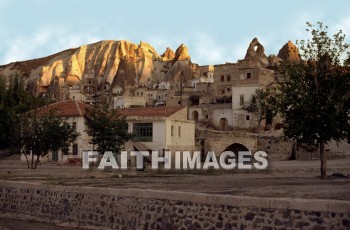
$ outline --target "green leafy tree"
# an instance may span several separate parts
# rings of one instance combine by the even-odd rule
[[[14,111],[10,109],[6,108],[0,108],[0,149],[11,149],[14,153],[17,148],[17,132],[18,134],[17,126],[18,122],[17,117]]]
[[[249,112],[254,114],[256,117],[258,122],[257,129],[259,131],[261,124],[261,122],[265,119],[266,119],[266,123],[272,123],[272,118],[277,115],[277,105],[276,92],[271,88],[268,88],[264,89],[257,89],[255,93],[252,97],[250,101],[242,107],[245,110]]]
[[[25,156],[28,164],[28,168],[35,169],[39,161],[40,157],[47,155],[50,151],[54,152],[60,149],[64,149],[76,140],[79,135],[76,131],[74,127],[70,125],[67,121],[60,117],[58,117],[52,114],[42,117],[38,117],[34,111],[21,117],[19,122],[20,126],[20,130],[19,141],[21,148],[22,152]],[[28,155],[32,154],[31,155],[31,159],[28,159]]]
[[[116,109],[112,109],[105,105],[103,106],[96,106],[88,111],[87,122],[86,122],[88,129],[86,131],[92,138],[91,144],[97,145],[97,150],[101,155],[107,151],[111,151],[115,154],[119,154],[125,142],[129,140],[132,136],[128,131],[128,125],[124,117],[119,114]]]
[[[286,62],[282,64],[281,72],[284,77],[279,86],[280,93],[278,106],[284,121],[284,134],[288,137],[303,143],[318,145],[320,151],[321,169],[321,178],[326,178],[326,167],[325,144],[332,140],[339,142],[348,136],[350,132],[350,123],[349,119],[350,115],[350,81],[349,68],[344,65],[342,59],[346,53],[349,45],[344,42],[345,35],[340,31],[329,38],[327,31],[328,28],[323,26],[322,23],[318,23],[318,28],[308,23],[308,29],[311,33],[311,40],[302,40],[298,43],[301,53],[302,60],[299,62]]]
[[[34,96],[29,94],[26,90],[25,83],[23,77],[18,73],[9,77],[9,84],[7,85],[6,81],[5,76],[0,75],[0,149],[10,149],[12,153],[18,153],[19,151],[17,142],[19,137],[18,132],[19,126],[19,122],[17,114],[21,114],[34,109],[41,107],[50,103],[50,101],[44,98]]]

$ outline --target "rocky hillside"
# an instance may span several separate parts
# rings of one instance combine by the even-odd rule
[[[126,41],[121,41],[107,40],[67,50],[42,58],[20,62],[16,62],[6,65],[0,66],[0,75],[8,77],[19,72],[24,76],[29,90],[33,93],[46,93],[54,98],[63,94],[65,89],[76,86],[84,93],[89,94],[96,89],[105,91],[120,95],[133,95],[134,89],[139,86],[151,86],[157,82],[168,81],[174,89],[179,88],[181,82],[186,82],[198,75],[198,65],[192,64],[190,55],[186,46],[182,44],[177,48],[175,52],[168,47],[161,56],[157,52],[150,44],[143,42],[136,44]],[[254,38],[248,47],[245,60],[251,60],[259,66],[266,68],[276,69],[283,60],[298,61],[300,57],[297,47],[290,41],[283,46],[277,55],[272,55],[266,56],[264,47],[260,43],[257,38]]]
[[[192,64],[187,47],[182,44],[175,52],[168,48],[161,57],[152,46],[143,42],[136,44],[126,41],[117,41],[109,40],[86,45],[73,49],[66,50],[50,56],[42,58],[20,62],[11,63],[0,67],[0,75],[9,76],[18,72],[25,76],[26,81],[30,90],[34,92],[45,92],[54,86],[56,88],[64,86],[81,86],[89,82],[94,82],[100,88],[108,89],[112,86],[122,88],[126,93],[136,86],[146,84],[149,82],[161,81],[166,79],[175,81],[180,75],[186,79],[192,78]]]

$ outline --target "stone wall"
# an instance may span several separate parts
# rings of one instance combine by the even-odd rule
[[[348,156],[350,152],[350,148],[348,147],[342,148],[339,146],[344,145],[344,141],[339,143],[338,142],[339,148],[336,143],[330,144],[326,144],[325,149],[325,153],[326,159],[337,159],[349,157]],[[319,148],[315,147],[311,147],[306,145],[301,145],[296,147],[296,159],[301,160],[313,160],[320,159],[320,152]]]
[[[202,139],[203,138],[205,139],[206,151],[214,151],[217,156],[218,156],[224,151],[231,145],[235,143],[236,143],[240,144],[244,146],[249,150],[254,153],[259,150],[257,144],[257,135],[246,133],[238,133],[222,131],[206,130],[196,129],[196,138]]]
[[[284,140],[283,138],[279,137],[263,136],[259,136],[258,139],[258,150],[263,151],[264,151],[268,154],[268,158],[271,160],[289,160],[292,154],[292,142],[288,140]]]
[[[321,229],[326,227],[330,229],[350,229],[350,201],[292,199],[283,198],[279,199],[229,196],[225,195],[214,195],[195,193],[134,189],[116,189],[60,186],[18,182],[0,181],[1,185],[0,192],[0,203],[1,211],[5,212],[28,215],[54,222],[64,224],[69,223],[78,226],[95,226],[107,228],[130,229],[190,229],[292,229],[296,228],[311,229]]]

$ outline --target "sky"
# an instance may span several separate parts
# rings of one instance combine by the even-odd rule
[[[15,61],[21,61],[46,56],[67,49],[103,40],[127,40],[134,43],[142,41],[149,43],[161,54],[169,47],[174,50],[183,43],[188,47],[192,62],[202,65],[215,64],[221,64],[227,62],[235,62],[244,57],[247,47],[253,38],[257,37],[265,49],[266,54],[277,54],[280,48],[289,40],[293,42],[302,39],[307,39],[309,35],[306,31],[306,22],[316,23],[321,20],[328,27],[331,34],[341,30],[347,35],[346,41],[350,44],[350,0],[239,0],[122,0],[0,0],[0,65]]]

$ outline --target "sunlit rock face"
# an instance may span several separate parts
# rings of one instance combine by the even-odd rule
[[[156,51],[148,44],[142,42],[138,45],[125,41],[103,41],[96,43],[79,47],[73,54],[63,59],[51,61],[44,66],[38,68],[41,73],[41,77],[40,80],[42,85],[45,86],[50,84],[52,79],[57,76],[65,79],[65,83],[69,85],[79,85],[83,78],[91,76],[95,77],[98,83],[105,82],[112,83],[118,69],[120,63],[123,58],[127,57],[136,64],[137,71],[139,75],[138,80],[147,77],[150,73],[152,69],[152,60],[159,57]],[[29,77],[34,79],[40,76],[35,76],[36,70]]]
[[[143,42],[136,44],[126,41],[120,41],[108,40],[82,46],[75,49],[68,50],[43,58],[21,62],[11,63],[4,66],[0,66],[0,74],[8,76],[17,72],[21,72],[25,76],[28,87],[34,91],[38,92],[43,92],[50,88],[56,78],[55,83],[58,87],[82,86],[85,81],[93,82],[102,88],[105,85],[122,87],[125,92],[131,92],[133,87],[152,81],[172,80],[182,73],[187,78],[192,78],[192,71],[188,71],[192,65],[190,56],[188,53],[188,48],[182,44],[175,52],[168,48],[161,57],[157,52],[150,44]]]
[[[166,51],[160,56],[164,59],[161,60],[166,61],[171,61],[175,58],[175,54],[173,50],[168,47],[167,46]]]
[[[300,56],[298,48],[290,41],[288,41],[279,51],[279,52],[277,56],[283,60],[293,62],[299,62],[300,60]]]
[[[174,56],[173,63],[175,63],[177,61],[186,61],[191,59],[189,54],[188,52],[188,48],[183,44],[181,44],[177,49],[175,53],[175,58]]]

